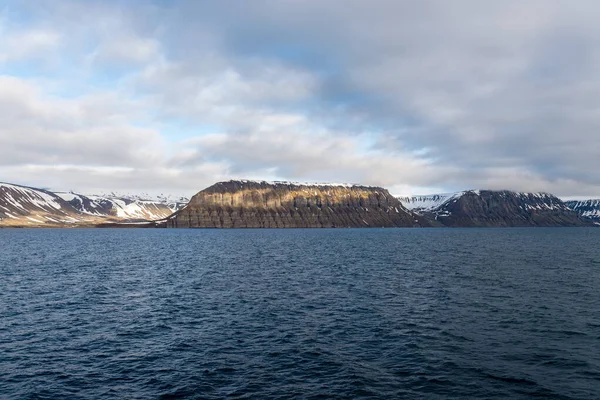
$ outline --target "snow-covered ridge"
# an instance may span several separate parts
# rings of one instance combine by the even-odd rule
[[[499,191],[477,190],[468,190],[458,192],[416,196],[406,196],[397,198],[408,209],[418,213],[427,212],[439,212],[449,204],[458,201],[463,195],[472,195],[481,196],[482,192],[497,193],[500,197],[509,196],[514,196],[524,201],[525,203],[524,207],[528,209],[546,209],[565,208],[558,199],[549,193],[541,192],[536,193],[520,192],[516,192],[503,190]]]
[[[58,195],[82,213],[99,216],[114,216],[120,219],[134,220],[138,219],[145,220],[155,220],[164,219],[187,204],[187,199],[180,197],[176,198],[171,196],[158,196],[153,199],[147,195],[121,195],[114,193],[107,195],[86,195],[70,192],[57,192]]]
[[[10,184],[4,183],[0,183],[0,188],[4,193],[4,197],[9,203],[18,208],[24,209],[23,204],[23,200],[40,207],[44,207],[49,206],[56,209],[62,209],[61,203],[56,201],[56,196],[54,196],[49,192],[43,190]]]
[[[569,208],[578,213],[582,216],[585,217],[600,221],[600,199],[592,199],[588,200],[576,200],[566,201],[565,203]]]
[[[83,223],[89,225],[107,222],[151,221],[164,219],[187,204],[187,198],[161,195],[153,198],[147,195],[85,195],[73,192],[60,192],[54,193],[46,190],[5,183],[0,183],[0,224],[6,226],[50,226]]]
[[[116,192],[112,191],[114,192],[90,195],[87,197],[106,198],[117,198],[128,201],[132,201],[151,202],[165,204],[174,204],[183,203],[187,204],[189,202],[189,198],[182,196],[177,196],[169,194],[165,194],[151,195],[147,193],[139,193],[135,194],[127,193]]]
[[[410,210],[423,211],[430,211],[442,205],[450,200],[458,198],[466,192],[456,192],[454,193],[447,193],[428,195],[423,195],[400,197],[398,198],[404,207]]]
[[[61,198],[46,190],[5,183],[0,183],[0,222],[4,225],[21,225],[25,226],[49,224],[69,224],[86,221],[68,203],[64,202]]]

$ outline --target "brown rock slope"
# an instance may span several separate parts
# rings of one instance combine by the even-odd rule
[[[170,217],[167,222],[168,228],[304,228],[355,227],[409,227],[428,226],[426,220],[409,212],[386,189],[375,187],[325,184],[319,185],[282,182],[230,181],[218,183],[196,194],[187,206]]]

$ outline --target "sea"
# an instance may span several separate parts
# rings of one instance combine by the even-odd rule
[[[0,399],[542,399],[600,399],[600,228],[438,229],[280,229],[248,230],[88,229],[0,229]]]

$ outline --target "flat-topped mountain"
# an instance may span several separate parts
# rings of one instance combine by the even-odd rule
[[[167,222],[167,227],[232,228],[311,228],[334,227],[409,227],[430,225],[425,219],[414,214],[404,208],[400,202],[385,189],[378,187],[342,184],[318,184],[237,180],[219,182],[201,191],[192,197],[188,205],[170,217]]]
[[[579,200],[565,201],[565,204],[580,215],[586,218],[588,218],[597,223],[600,223],[600,199],[592,199],[588,200]]]
[[[474,190],[440,195],[407,197],[400,199],[404,205],[417,213],[440,222],[443,226],[456,227],[496,227],[561,226],[583,226],[590,225],[590,222],[584,219],[571,209],[560,199],[548,193],[529,193],[506,191]]]

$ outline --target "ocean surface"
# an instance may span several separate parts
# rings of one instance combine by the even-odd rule
[[[505,229],[176,230],[150,229],[0,229],[0,399],[351,399],[359,398],[404,399],[600,399],[600,229],[587,228]]]

